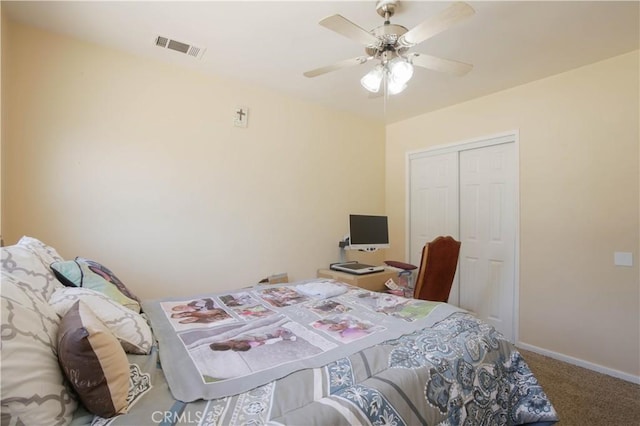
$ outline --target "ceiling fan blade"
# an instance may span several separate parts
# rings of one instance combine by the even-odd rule
[[[461,62],[441,58],[421,53],[413,53],[408,55],[410,62],[418,66],[441,72],[450,73],[456,75],[461,76],[469,72],[473,67],[473,65]]]
[[[377,37],[362,28],[351,21],[338,14],[322,19],[319,23],[322,26],[366,46],[377,45],[380,43]]]
[[[361,56],[358,57],[340,61],[333,64],[305,72],[304,76],[311,78],[333,71],[343,68],[359,65],[366,63],[372,57]]]
[[[440,13],[428,19],[410,30],[400,37],[399,42],[403,47],[411,47],[424,41],[449,28],[455,24],[464,20],[475,14],[475,10],[469,5],[463,2],[457,2],[452,5]]]

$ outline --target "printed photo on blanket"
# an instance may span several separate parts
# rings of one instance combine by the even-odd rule
[[[252,306],[245,306],[238,308],[233,308],[234,312],[245,321],[252,320],[258,318],[262,318],[271,315],[276,314],[276,312],[260,304]]]
[[[340,314],[345,313],[351,310],[351,308],[335,300],[330,299],[326,299],[319,302],[312,303],[306,306],[305,307],[314,313],[320,316],[324,317],[330,315]]]
[[[437,303],[419,300],[408,299],[407,302],[391,304],[381,309],[380,312],[402,319],[408,322],[414,321],[418,319],[427,317],[430,312],[437,306]]]
[[[378,326],[369,321],[358,318],[352,315],[333,315],[313,322],[310,326],[322,331],[340,342],[345,343],[369,336],[373,333],[385,330],[383,326]]]
[[[283,315],[273,315],[263,319],[244,324],[229,325],[212,329],[181,333],[179,336],[205,383],[209,383],[237,377],[263,370],[282,364],[313,356],[336,346],[298,325]]]
[[[231,309],[235,313],[243,320],[248,321],[257,318],[261,318],[270,315],[275,314],[276,312],[259,303],[259,301],[248,292],[240,292],[238,293],[226,294],[219,297],[220,301],[227,307]]]
[[[270,287],[258,292],[261,298],[272,305],[279,308],[298,304],[306,301],[309,299],[297,291],[292,287],[281,286],[279,287]]]
[[[226,323],[235,321],[235,319],[211,298],[206,298],[202,299],[196,299],[184,302],[162,302],[161,307],[175,330],[179,331],[192,328],[209,327],[220,325]]]
[[[259,302],[248,292],[240,292],[236,293],[226,294],[219,296],[220,301],[226,306],[233,308],[255,305]]]
[[[409,299],[390,294],[365,291],[355,293],[352,300],[356,303],[374,311],[402,319],[406,321],[411,322],[417,319],[426,317],[437,305],[436,303],[421,300]]]

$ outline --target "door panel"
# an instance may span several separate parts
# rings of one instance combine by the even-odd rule
[[[514,144],[510,143],[464,151],[460,152],[460,185],[461,189],[460,214],[461,261],[460,306],[474,312],[502,332],[509,340],[513,340],[513,330],[515,270],[515,165],[507,159],[513,155]]]
[[[409,255],[409,262],[416,265],[420,264],[422,249],[427,242],[440,235],[451,235],[458,240],[458,213],[459,209],[458,196],[458,156],[457,152],[447,154],[414,158],[410,162],[410,172]],[[458,304],[458,289],[456,276],[449,299],[452,304]]]

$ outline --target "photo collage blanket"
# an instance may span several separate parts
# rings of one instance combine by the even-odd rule
[[[311,283],[321,282],[343,287],[343,294],[324,299],[306,295],[301,291],[301,283],[257,286],[236,291],[185,298],[162,299],[143,303],[144,310],[149,317],[160,348],[160,360],[171,391],[177,400],[188,402],[200,399],[215,399],[244,392],[305,368],[316,368],[369,347],[433,325],[459,309],[450,305],[405,298],[389,294],[373,292],[330,280],[315,280]]]

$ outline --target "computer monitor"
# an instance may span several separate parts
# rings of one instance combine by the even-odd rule
[[[351,214],[349,217],[349,238],[350,236],[349,248],[361,250],[372,250],[390,247],[388,232],[388,223],[387,216],[359,215]]]

